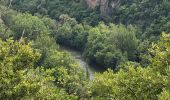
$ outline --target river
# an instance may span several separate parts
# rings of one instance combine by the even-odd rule
[[[103,72],[104,70],[105,69],[101,69],[101,68],[94,65],[91,65],[89,64],[83,59],[82,54],[81,52],[75,50],[64,46],[60,46],[60,50],[63,50],[70,53],[71,55],[75,60],[82,68],[84,72],[84,74],[88,76],[91,81],[92,79],[93,81],[95,72]]]

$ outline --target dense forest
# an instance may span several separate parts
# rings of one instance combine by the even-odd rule
[[[24,99],[29,100],[74,100],[170,100],[170,33],[170,7],[170,0],[0,0],[0,100],[20,100]],[[95,72],[94,78],[90,80],[88,70],[84,71],[79,62],[77,62],[70,52],[61,49],[61,47],[66,47],[74,50],[80,52],[84,60],[90,65],[95,65],[95,67],[103,69],[103,72]],[[92,3],[93,7],[89,4]]]

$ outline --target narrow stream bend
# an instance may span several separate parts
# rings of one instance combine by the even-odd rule
[[[62,50],[63,52],[63,50],[70,53],[71,55],[75,60],[82,68],[84,72],[85,75],[88,75],[90,80],[93,80],[94,78],[94,73],[98,71],[96,70],[85,61],[82,56],[81,52],[75,50],[62,46],[60,46],[60,50]]]

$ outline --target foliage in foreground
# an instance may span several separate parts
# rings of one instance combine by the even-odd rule
[[[112,99],[123,100],[153,99],[168,100],[170,95],[170,67],[169,69],[170,61],[170,35],[163,33],[161,40],[157,43],[153,43],[151,48],[149,50],[148,64],[143,69],[142,65],[132,62],[124,63],[124,61],[128,59],[133,61],[136,56],[138,40],[135,35],[135,31],[133,27],[129,26],[111,24],[109,25],[102,24],[102,23],[95,27],[87,27],[87,31],[83,24],[79,24],[73,19],[68,18],[68,16],[64,16],[59,23],[59,26],[56,25],[54,20],[50,20],[49,18],[45,17],[40,18],[29,14],[14,14],[14,15],[6,17],[6,20],[1,20],[0,27],[0,32],[2,40],[0,40],[0,99],[58,99],[56,100],[71,99]],[[89,58],[92,57],[91,61],[94,61],[106,67],[110,67],[113,69],[121,62],[123,66],[120,66],[120,69],[115,72],[111,70],[103,73],[97,73],[93,81],[87,81],[80,67],[68,53],[59,51],[58,46],[55,42],[54,37],[50,36],[56,36],[55,38],[61,39],[60,36],[64,39],[62,40],[68,39],[69,41],[71,35],[71,42],[67,41],[68,44],[74,46],[81,47],[82,45],[86,47],[85,51]],[[22,42],[21,34],[25,33],[26,42]],[[9,36],[14,36],[16,40],[6,40]],[[87,45],[82,40],[87,40]],[[32,40],[33,45],[29,44]],[[59,28],[57,31],[56,27]],[[37,67],[42,66],[44,67]]]
[[[0,83],[0,98],[3,99],[54,99],[58,98],[59,99],[66,98],[70,98],[65,92],[53,85],[52,80],[53,82],[55,78],[51,76],[51,75],[53,71],[51,70],[43,70],[45,69],[40,67],[35,69],[34,70],[34,65],[37,61],[39,59],[40,55],[37,51],[37,50],[31,48],[29,44],[25,44],[23,41],[21,44],[12,40],[7,40],[7,42],[0,40],[0,78],[1,76]]]
[[[101,74],[97,74],[91,86],[91,92],[92,98],[97,99],[107,99],[128,100],[133,100],[154,99],[167,100],[169,99],[169,95],[170,87],[169,88],[170,82],[169,76],[170,74],[170,70],[169,65],[170,65],[169,61],[170,53],[169,48],[170,50],[170,35],[168,34],[163,33],[161,40],[159,43],[155,44],[149,49],[150,53],[152,56],[151,60],[151,64],[146,67],[147,68],[142,68],[142,66],[134,64],[135,63],[128,63],[124,65],[126,67],[124,67],[117,72],[114,72],[110,70]]]

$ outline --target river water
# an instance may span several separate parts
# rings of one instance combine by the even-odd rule
[[[94,77],[95,72],[103,72],[104,70],[99,68],[99,66],[97,69],[97,66],[88,64],[83,58],[82,55],[82,53],[73,49],[67,47],[61,46],[60,45],[60,50],[62,50],[63,52],[63,50],[70,53],[71,55],[75,60],[82,68],[84,72],[84,74],[88,76],[91,81],[92,79],[93,81]]]

